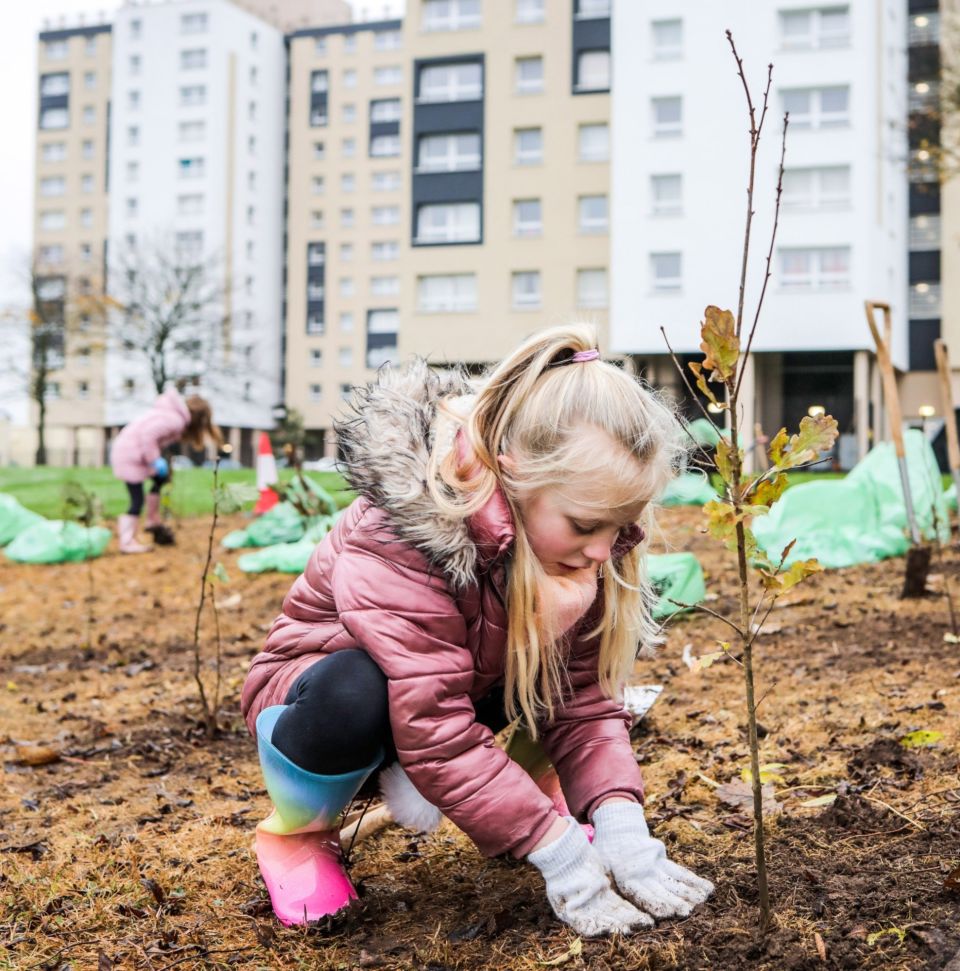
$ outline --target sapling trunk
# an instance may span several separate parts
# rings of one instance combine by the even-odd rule
[[[194,665],[194,676],[198,689],[204,721],[205,731],[208,737],[213,737],[217,730],[217,709],[210,706],[201,672],[202,664],[200,642],[200,628],[203,609],[206,598],[213,551],[214,538],[218,517],[218,502],[219,498],[218,481],[219,455],[214,463],[213,476],[213,509],[207,545],[206,557],[201,578],[200,595],[196,614],[193,639]]]

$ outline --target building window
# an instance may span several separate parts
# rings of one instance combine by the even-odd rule
[[[823,129],[848,126],[849,122],[849,88],[845,86],[833,86],[829,87],[781,90],[782,111],[789,112],[790,129]]]
[[[514,160],[516,164],[523,165],[541,164],[543,160],[543,136],[541,128],[524,128],[514,130]]]
[[[338,322],[339,330],[343,333],[352,333],[354,328],[354,316],[352,311],[344,311],[339,314]]]
[[[651,99],[653,123],[653,137],[671,137],[681,135],[683,122],[682,97],[677,96],[657,97]]]
[[[89,194],[93,193],[95,188],[94,177],[88,174],[81,177],[81,192],[84,194]]]
[[[578,201],[578,231],[583,234],[596,234],[600,235],[608,233],[608,197],[604,195],[586,195],[580,197]]]
[[[938,318],[942,316],[942,284],[934,282],[920,282],[910,286],[908,298],[908,314],[911,319]]]
[[[53,245],[47,245],[39,247],[39,261],[44,264],[59,264],[63,262],[64,256],[64,248],[60,243]]]
[[[452,203],[450,204],[427,204],[419,206],[417,213],[417,243],[451,243],[480,242],[480,203]]]
[[[322,210],[311,210],[311,228],[316,229],[320,229],[324,228],[324,214]]]
[[[342,139],[341,147],[342,151],[342,156],[348,158],[356,156],[356,139],[352,137]]]
[[[397,85],[402,83],[402,68],[399,66],[389,66],[385,67],[376,68],[374,72],[374,84],[380,86],[388,86]]]
[[[342,74],[342,80],[344,88],[352,88],[356,87],[357,81],[357,73],[355,69],[345,69]]]
[[[540,275],[539,271],[514,271],[511,276],[512,305],[514,309],[523,310],[540,308],[541,296]]]
[[[327,54],[327,48],[326,37],[320,36],[315,38],[314,43],[314,54],[321,56]]]
[[[133,125],[127,127],[127,142],[128,146],[133,147],[138,146],[140,142],[140,131],[139,126]]]
[[[202,213],[204,208],[204,198],[203,194],[194,193],[190,194],[182,194],[177,196],[177,212],[181,215],[194,215]]]
[[[142,61],[140,54],[131,54],[128,59],[128,74],[131,76],[139,76],[141,72]]]
[[[40,129],[45,130],[53,130],[64,129],[69,126],[69,112],[67,108],[47,108],[42,110],[40,114],[39,125]]]
[[[94,156],[94,144],[93,140],[83,140],[81,146],[81,155],[84,160],[91,160]]]
[[[45,177],[40,180],[39,189],[41,196],[50,197],[61,196],[65,194],[66,190],[66,181],[65,177],[59,176],[54,177]]]
[[[392,205],[392,206],[373,206],[371,212],[372,223],[375,225],[394,225],[399,223],[400,219],[400,210],[399,206]]]
[[[542,93],[544,89],[544,65],[542,56],[535,56],[531,57],[520,57],[515,60],[515,90],[517,94],[527,94]]]
[[[401,185],[401,179],[400,172],[395,170],[387,170],[389,171],[374,172],[372,176],[372,187],[373,191],[395,191],[400,189]]]
[[[848,5],[828,8],[782,11],[779,15],[781,46],[787,50],[808,50],[840,48],[850,46],[850,19]]]
[[[476,62],[452,64],[435,64],[422,67],[419,71],[417,100],[422,103],[434,103],[472,101],[482,99],[483,93],[482,65]]]
[[[578,92],[601,91],[606,91],[610,90],[611,62],[609,50],[589,50],[578,53],[575,87]]]
[[[373,36],[374,50],[382,51],[399,49],[402,44],[402,35],[400,30],[376,30]]]
[[[61,396],[61,387],[59,382],[51,381],[47,381],[43,389],[43,396],[45,400],[58,400]],[[56,368],[62,367],[62,361],[55,361]],[[53,363],[50,367],[54,367]]]
[[[370,142],[370,153],[371,157],[381,158],[390,157],[399,157],[401,151],[401,147],[399,135],[394,135],[378,135],[373,137]]]
[[[399,243],[395,241],[387,241],[383,242],[375,242],[371,244],[371,260],[378,262],[382,262],[393,261],[399,259]]]
[[[575,10],[577,19],[605,18],[610,16],[611,12],[611,0],[576,0]]]
[[[937,214],[911,216],[909,224],[909,249],[913,251],[928,251],[941,249],[941,217]]]
[[[180,87],[180,102],[181,106],[198,106],[206,103],[206,85],[187,85]]]
[[[312,368],[320,368],[322,365],[322,350],[314,348],[309,350],[309,366]]]
[[[322,195],[324,192],[325,184],[323,176],[313,176],[311,179],[311,193],[314,195]]]
[[[599,309],[606,308],[608,304],[607,287],[607,271],[603,269],[579,269],[577,273],[577,306],[581,308]]]
[[[258,46],[259,37],[257,32],[253,30],[250,34],[249,42],[251,50],[257,50]]]
[[[325,151],[325,143],[320,141],[315,141],[313,144],[313,160],[324,160],[326,156]]]
[[[41,97],[56,97],[69,95],[70,87],[70,77],[69,73],[63,72],[57,73],[45,74],[40,77],[40,93]]]
[[[341,346],[338,350],[338,363],[339,367],[344,368],[352,367],[353,363],[353,348],[349,346]]]
[[[93,211],[89,208],[82,208],[80,211],[80,225],[84,228],[90,228],[93,224]]]
[[[587,123],[579,125],[578,134],[578,152],[580,161],[597,162],[605,162],[609,160],[609,126],[605,123]]]
[[[937,45],[940,41],[940,15],[937,11],[923,14],[909,16],[908,25],[908,45],[915,46]]]
[[[396,359],[398,348],[399,311],[395,309],[379,309],[367,311],[367,343],[366,366],[373,369],[378,368],[392,359]]]
[[[202,49],[190,49],[181,51],[179,61],[181,70],[191,70],[202,69],[207,66],[207,50]]]
[[[545,17],[544,0],[515,0],[515,15],[514,19],[516,24],[531,24],[544,22]]]
[[[356,106],[352,103],[347,103],[342,106],[342,122],[348,124],[356,121]]]
[[[126,180],[129,182],[136,182],[139,178],[139,161],[128,161],[126,165]]]
[[[471,171],[479,169],[481,162],[481,142],[479,133],[460,133],[456,134],[437,134],[420,136],[417,146],[417,172],[438,172]]]
[[[386,276],[373,276],[370,280],[370,291],[372,296],[394,296],[399,294],[400,286],[399,277],[395,275],[390,275]]]
[[[650,259],[652,282],[652,290],[656,293],[679,293],[682,287],[682,254],[677,252],[651,254]]]
[[[652,21],[651,25],[653,56],[655,60],[672,60],[681,58],[683,51],[683,21],[677,18],[673,19]]]
[[[309,400],[314,403],[321,401],[322,397],[322,385],[318,383],[311,383],[309,386]]]
[[[351,400],[353,388],[351,384],[347,383],[341,383],[339,386],[339,391],[341,400],[348,402]]]
[[[783,174],[783,183],[782,205],[785,210],[819,209],[817,210],[843,208],[850,205],[850,166],[829,166],[805,168],[786,169]]]
[[[40,300],[47,301],[63,300],[66,294],[65,278],[58,276],[54,277],[39,278],[37,281],[37,295]]]
[[[357,39],[355,34],[345,34],[343,41],[343,48],[346,53],[353,53],[356,51],[357,43]]]
[[[426,32],[439,31],[452,31],[477,28],[481,26],[481,0],[423,0],[421,23],[421,29]]]
[[[821,248],[781,248],[779,252],[780,284],[784,290],[797,291],[804,291],[844,289],[850,285],[850,247],[823,247]]]
[[[195,121],[181,121],[178,125],[178,133],[180,142],[192,142],[204,140],[205,132],[205,121]]]
[[[306,331],[308,335],[319,336],[323,335],[325,331],[325,324],[323,314],[318,311],[311,311],[308,315],[307,320]]]
[[[77,394],[79,399],[85,399],[89,398],[90,387],[88,381],[79,381],[77,384]]]
[[[370,123],[391,122],[399,121],[401,118],[401,102],[399,98],[391,98],[387,99],[378,99],[370,101]]]
[[[663,174],[661,175],[652,175],[650,181],[651,203],[651,213],[660,216],[682,214],[682,176],[678,174]]]
[[[139,90],[132,90],[128,92],[128,110],[135,111],[140,108],[141,100],[141,96]]]
[[[129,34],[131,39],[140,39],[142,32],[142,21],[138,18],[130,19],[129,26]]]
[[[41,145],[41,157],[43,162],[54,162],[65,161],[67,157],[66,142],[47,142]]]
[[[315,242],[308,244],[308,266],[323,266],[325,263],[325,244]]]
[[[477,310],[477,288],[476,275],[473,273],[428,275],[417,277],[417,311],[425,313],[452,313],[471,312]]]
[[[541,199],[513,200],[513,234],[518,237],[533,237],[541,235],[542,231]]]
[[[201,157],[189,157],[178,159],[178,174],[180,178],[199,178],[204,175],[205,167],[204,159]]]
[[[325,295],[325,288],[322,282],[314,280],[309,280],[307,287],[307,298],[309,302],[318,302],[323,300]]]
[[[46,59],[53,61],[66,59],[68,55],[68,46],[66,40],[59,40],[55,41],[50,41],[46,42],[44,50]]]
[[[341,208],[340,213],[340,225],[344,228],[352,228],[355,224],[355,212],[353,208]]]
[[[126,200],[126,216],[133,218],[138,215],[138,199],[135,197],[128,197]]]
[[[96,55],[97,49],[97,39],[96,35],[90,35],[85,38],[85,55],[89,57]]]
[[[193,34],[206,32],[208,28],[208,15],[204,12],[196,12],[190,13],[182,14],[180,18],[180,30],[181,34]]]
[[[352,262],[354,254],[354,247],[352,243],[341,243],[339,247],[339,259],[341,263]]]
[[[356,185],[355,175],[352,173],[342,173],[340,181],[340,191],[344,193],[351,193],[355,191]]]
[[[249,135],[247,141],[247,145],[248,155],[252,156],[256,154],[256,146],[257,144],[255,135]]]
[[[355,293],[354,281],[352,277],[341,277],[339,280],[339,284],[338,291],[341,298],[352,298]]]

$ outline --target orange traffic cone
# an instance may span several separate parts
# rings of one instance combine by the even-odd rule
[[[272,487],[278,480],[276,464],[269,436],[266,432],[261,432],[259,441],[256,470],[257,474],[257,487],[260,493],[259,498],[253,510],[255,515],[259,515],[267,511],[279,502],[279,496]]]

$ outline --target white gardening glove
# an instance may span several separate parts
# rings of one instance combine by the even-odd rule
[[[705,901],[714,892],[713,884],[666,858],[664,843],[650,837],[641,803],[615,802],[601,806],[592,814],[595,833],[593,846],[623,896],[656,918],[688,915],[695,906]]]
[[[565,817],[570,825],[565,833],[548,845],[530,854],[527,859],[540,870],[546,882],[546,894],[555,914],[579,934],[590,937],[611,933],[628,933],[636,928],[653,926],[653,920],[619,896],[611,886],[603,865],[581,826],[571,817]]]

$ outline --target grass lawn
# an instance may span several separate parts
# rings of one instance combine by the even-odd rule
[[[127,510],[128,496],[125,485],[114,477],[110,468],[74,468],[39,467],[35,468],[0,468],[0,492],[12,495],[28,508],[48,518],[61,518],[63,510],[62,488],[68,482],[76,482],[100,497],[107,517],[114,517]],[[212,511],[213,469],[175,470],[173,477],[172,509],[177,517],[189,517],[208,514]],[[335,495],[346,488],[342,477],[332,472],[307,472],[307,476]],[[234,482],[255,483],[255,471],[251,469],[220,471],[219,478],[222,483]],[[292,470],[280,470],[281,482],[292,477]],[[349,501],[350,495],[345,493],[338,501]]]

